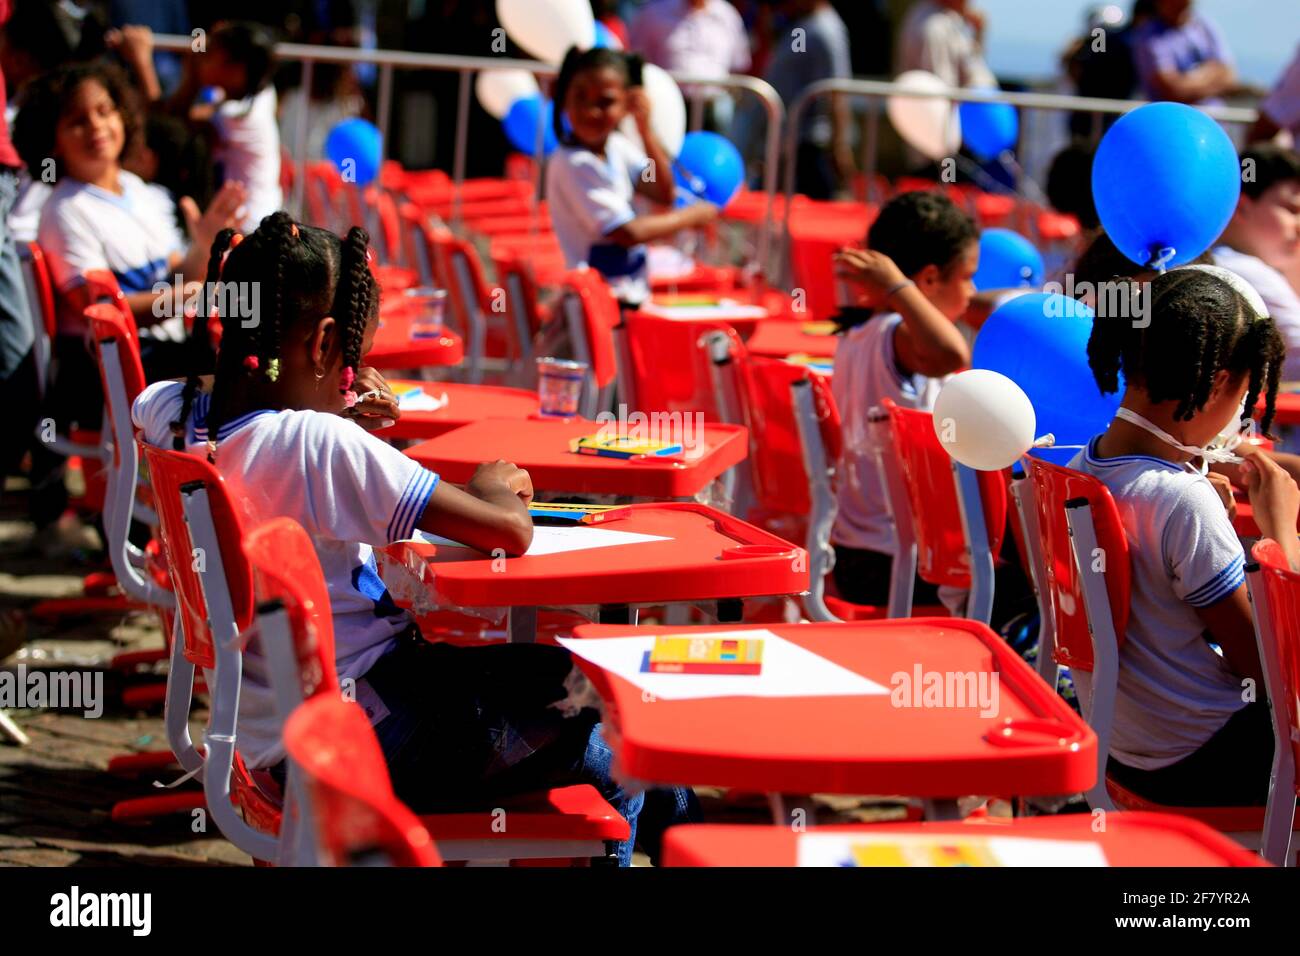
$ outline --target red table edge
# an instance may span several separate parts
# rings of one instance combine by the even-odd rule
[[[789,757],[757,758],[713,753],[665,753],[626,740],[621,728],[623,704],[630,700],[635,707],[643,699],[637,686],[583,659],[575,660],[601,696],[608,712],[604,732],[623,773],[632,778],[654,784],[720,786],[768,792],[883,794],[930,798],[951,798],[974,794],[1059,795],[1085,791],[1095,783],[1097,738],[1091,729],[996,633],[981,623],[961,618],[918,617],[877,622],[786,624],[771,623],[699,625],[664,627],[592,624],[577,626],[573,635],[580,639],[765,629],[779,633],[782,628],[856,629],[886,626],[928,626],[966,631],[980,640],[991,653],[1002,685],[1013,691],[1027,707],[1072,731],[1055,745],[1028,745],[1006,750],[1019,756],[1001,761],[993,768],[982,758],[947,760],[944,766],[965,774],[968,781],[953,792],[936,787],[892,782],[880,785],[847,782],[867,774],[860,764],[826,764],[807,760],[799,772],[820,772],[816,786],[788,787],[762,778],[789,768]],[[883,779],[899,776],[919,766],[934,766],[932,758],[896,759],[871,765],[870,775]],[[1049,787],[1010,787],[1000,777],[1028,773],[1039,775],[1060,774],[1061,779]],[[657,707],[695,701],[654,701]],[[675,774],[660,769],[669,763],[675,764]],[[993,727],[1004,727],[1012,721],[1008,718]],[[710,778],[706,773],[724,774]]]
[[[1054,816],[1010,818],[981,818],[964,821],[939,821],[838,824],[814,827],[811,832],[882,834],[964,834],[966,828],[1002,829],[1007,837],[1070,840],[1070,836],[1055,833],[1041,837],[1032,832],[1036,829],[1050,830],[1052,824],[1077,819],[1081,837],[1091,832],[1092,818],[1089,814]],[[1255,868],[1272,866],[1266,860],[1219,832],[1191,818],[1179,815],[1138,811],[1115,811],[1107,814],[1107,826],[1117,824],[1120,829],[1163,830],[1184,836],[1204,849],[1220,856],[1228,867]],[[770,834],[788,834],[791,854],[788,864],[753,864],[758,866],[793,867],[797,865],[798,833],[785,826],[733,824],[695,824],[670,827],[664,835],[663,866],[743,866],[748,864],[681,861],[682,856],[694,856],[689,842],[703,830],[738,832],[747,829],[759,829]],[[1157,861],[1146,865],[1170,866]],[[1095,842],[1082,838],[1079,842]]]
[[[705,426],[706,430],[726,432],[725,438],[714,446],[709,456],[696,459],[648,459],[637,479],[650,487],[628,491],[613,485],[621,480],[626,481],[626,475],[615,468],[581,469],[577,460],[570,465],[515,462],[528,471],[535,488],[548,493],[606,494],[656,498],[690,498],[701,491],[731,468],[744,462],[748,456],[748,429],[740,424],[712,423]],[[452,482],[465,483],[471,478],[478,464],[467,461],[448,462],[431,455],[421,455],[421,446],[445,437],[445,433],[421,441],[402,452],[418,463]],[[700,478],[707,459],[710,469],[718,469],[711,477]],[[629,469],[642,469],[639,461],[622,464]],[[557,476],[571,473],[581,476],[576,480]],[[602,424],[592,421],[593,430]],[[493,421],[513,421],[508,418]]]
[[[652,605],[804,593],[808,587],[808,558],[803,548],[740,519],[695,502],[653,502],[632,504],[630,508],[694,512],[713,520],[719,533],[733,537],[739,545],[755,544],[780,546],[781,552],[759,557],[723,561],[717,558],[707,578],[712,587],[704,590],[688,590],[680,583],[659,590],[654,596],[638,597],[627,591],[611,591],[603,601],[557,600],[554,594],[554,577],[521,580],[518,574],[510,578],[514,587],[525,590],[524,596],[502,601],[502,595],[482,593],[487,587],[500,585],[501,575],[495,575],[496,580],[448,580],[445,574],[438,574],[428,559],[436,555],[438,546],[414,541],[396,542],[383,549],[388,556],[402,565],[433,592],[433,597],[442,607],[543,607],[599,604],[604,605]],[[788,582],[777,589],[751,590],[744,587],[746,577],[754,573],[756,566],[786,568]],[[645,575],[628,571],[618,583],[626,587]],[[734,538],[729,529],[737,525],[743,526],[747,533],[744,539]],[[692,582],[704,575],[692,575]],[[485,555],[480,561],[493,560]],[[526,558],[506,559],[517,562]]]

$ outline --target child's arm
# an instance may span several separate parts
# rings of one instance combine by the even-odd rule
[[[1210,635],[1222,650],[1224,659],[1234,673],[1243,678],[1252,678],[1260,689],[1264,686],[1263,670],[1259,658],[1248,588],[1243,584],[1225,598],[1209,606],[1197,609],[1197,613]]]
[[[1278,542],[1286,556],[1292,570],[1300,571],[1300,541],[1297,537],[1297,516],[1300,511],[1300,492],[1294,478],[1269,455],[1252,446],[1240,446],[1246,460],[1240,467],[1241,480],[1249,495],[1255,520],[1263,535]]]
[[[104,38],[107,47],[116,50],[137,78],[146,102],[151,103],[161,100],[162,90],[153,62],[153,50],[154,46],[152,32],[148,26],[126,25],[119,29],[110,30]]]
[[[506,461],[482,464],[463,490],[447,482],[438,482],[417,525],[422,530],[458,541],[486,553],[502,550],[509,556],[519,556],[526,552],[532,541],[533,528],[528,506],[534,493],[528,473]]]
[[[671,235],[683,229],[704,225],[716,219],[718,210],[716,206],[706,202],[700,202],[683,208],[667,212],[637,217],[606,234],[605,238],[623,247],[631,247]]]
[[[911,372],[933,377],[949,374],[969,366],[971,359],[969,346],[956,325],[934,306],[911,280],[907,279],[892,259],[881,253],[868,250],[845,248],[836,254],[840,274],[864,284],[872,304],[878,308],[889,307],[895,309],[903,319],[895,334],[894,347],[897,360]]]
[[[671,206],[674,200],[674,178],[672,174],[672,159],[656,136],[650,123],[650,100],[643,87],[637,87],[630,90],[628,96],[628,108],[634,118],[649,160],[651,173],[650,177],[638,176],[634,185],[636,192],[665,206]]]

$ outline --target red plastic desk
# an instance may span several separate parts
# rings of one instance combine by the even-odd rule
[[[745,345],[750,353],[772,358],[782,359],[795,354],[803,354],[823,358],[833,358],[837,348],[839,336],[826,334],[810,334],[804,329],[808,323],[797,321],[770,320],[759,324]]]
[[[668,540],[541,556],[506,559],[505,570],[492,557],[464,548],[404,542],[390,546],[386,553],[420,578],[438,604],[468,607],[520,607],[670,603],[800,593],[808,588],[807,556],[803,549],[730,516],[696,503],[633,504],[634,515],[610,524],[614,530],[665,536]]]
[[[460,364],[465,355],[462,339],[448,328],[438,338],[412,339],[410,335],[410,313],[400,308],[386,308],[381,311],[381,322],[372,347],[365,357],[366,363],[380,369],[408,369],[435,366],[454,366]]]
[[[692,497],[725,471],[744,460],[747,454],[747,431],[742,425],[706,424],[700,441],[702,453],[698,459],[653,458],[626,460],[570,452],[571,439],[598,434],[602,423],[585,419],[547,420],[541,418],[509,421],[475,421],[449,434],[425,441],[406,450],[407,455],[451,481],[461,483],[468,481],[481,463],[504,457],[528,471],[537,490],[666,499]]]
[[[757,326],[772,321],[770,312],[761,305],[743,301],[726,293],[713,297],[729,301],[702,306],[698,304],[702,294],[670,294],[654,295],[650,303],[641,307],[641,312],[655,318],[693,322],[722,322],[732,326],[743,335]]]
[[[889,689],[895,672],[996,672],[999,676],[999,713],[982,718],[979,708],[894,707],[892,694],[868,696],[763,698],[753,697],[645,701],[639,688],[584,661],[578,661],[607,704],[605,733],[624,775],[642,782],[724,786],[759,792],[893,794],[945,799],[967,794],[1056,795],[1085,791],[1095,782],[1097,739],[1087,725],[987,626],[963,619],[919,618],[859,623],[645,628],[605,625],[580,625],[574,636],[593,639],[636,635],[728,631],[764,627]]]
[[[1093,832],[1091,816],[1038,817],[961,823],[937,822],[819,827],[815,832],[844,832],[880,836],[908,836],[946,834],[965,837],[1008,837],[1091,842],[1100,846],[1111,866],[1210,867],[1255,867],[1268,865],[1257,855],[1205,825],[1185,817],[1154,813],[1114,812],[1107,815],[1105,832]],[[796,867],[799,834],[787,826],[717,825],[674,826],[665,835],[663,865],[681,867]]]
[[[375,434],[387,440],[424,440],[433,438],[472,423],[491,419],[524,420],[538,413],[538,397],[535,392],[499,386],[407,380],[389,380],[389,386],[395,392],[417,387],[434,396],[447,395],[447,403],[437,410],[405,411],[393,426]]]
[[[1300,424],[1300,392],[1291,391],[1281,392],[1276,396],[1275,407],[1275,424],[1283,426],[1294,426]],[[1263,408],[1262,401],[1257,409],[1262,413]]]

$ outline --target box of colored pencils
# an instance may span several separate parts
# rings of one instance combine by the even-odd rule
[[[589,525],[621,519],[631,514],[631,509],[626,506],[612,505],[595,505],[556,503],[535,503],[530,506],[529,512],[535,524],[548,525]]]
[[[652,457],[670,457],[680,455],[683,450],[682,444],[636,439],[625,437],[601,438],[597,436],[588,436],[571,440],[570,449],[574,453],[626,459]]]
[[[649,660],[649,671],[656,673],[756,675],[761,673],[763,639],[725,638],[719,637],[657,636]]]

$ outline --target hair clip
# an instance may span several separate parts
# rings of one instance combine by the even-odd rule
[[[290,227],[291,235],[295,238],[299,238],[299,226],[295,223],[291,223],[291,229]]]
[[[341,375],[340,384],[340,392],[345,394],[348,393],[355,381],[356,376],[355,369],[350,366],[344,368]]]
[[[358,403],[359,397],[355,391],[351,389],[347,389],[343,393],[345,408],[354,408]]]
[[[260,361],[257,355],[251,354],[244,358],[243,362],[243,366],[250,371],[256,371],[259,367]]]
[[[367,246],[365,253],[366,262],[369,263],[372,261],[372,255],[371,251]]]
[[[268,380],[274,383],[278,380],[280,368],[280,362],[278,358],[272,358],[269,362],[265,373]]]
[[[232,250],[238,246],[243,241],[244,237],[241,233],[237,232],[231,236],[228,248]]]

